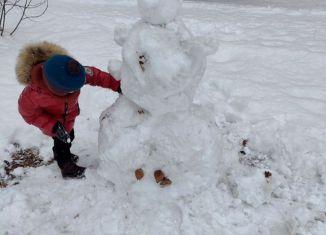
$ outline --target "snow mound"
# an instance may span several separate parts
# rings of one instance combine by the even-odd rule
[[[153,174],[155,170],[162,169],[172,181],[171,195],[177,196],[182,196],[194,193],[208,187],[212,178],[215,178],[218,166],[218,160],[221,155],[221,146],[220,135],[214,123],[209,115],[210,110],[196,106],[194,106],[188,111],[166,114],[159,117],[152,116],[124,96],[120,96],[115,104],[103,113],[101,119],[101,128],[99,140],[99,149],[101,164],[99,171],[100,174],[114,183],[117,187],[129,191],[132,185],[138,184],[137,183],[134,173],[136,169],[141,168],[144,170],[145,174],[142,184],[145,184],[144,191],[147,192],[146,188],[157,187]]]

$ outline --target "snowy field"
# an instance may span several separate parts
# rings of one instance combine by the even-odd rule
[[[299,1],[301,8],[293,1],[276,0],[274,8],[272,4],[235,4],[209,2],[184,2],[181,16],[190,30],[196,35],[206,35],[219,40],[219,51],[209,58],[205,75],[198,88],[194,102],[211,113],[222,138],[221,143],[216,143],[223,148],[216,152],[218,164],[211,167],[217,169],[216,176],[203,183],[205,190],[190,192],[174,201],[161,199],[179,193],[183,186],[173,184],[167,188],[158,188],[145,193],[142,183],[135,180],[131,188],[124,193],[116,190],[109,180],[101,177],[96,170],[101,167],[97,151],[100,113],[115,102],[117,96],[112,91],[84,86],[80,100],[81,113],[75,125],[76,137],[72,150],[81,157],[80,164],[88,167],[86,180],[63,180],[56,164],[34,168],[17,168],[14,173],[18,178],[9,182],[8,188],[0,188],[0,234],[12,235],[21,234],[126,234],[158,234],[285,235],[326,235],[326,72],[326,13],[324,1]],[[14,69],[17,53],[25,43],[46,40],[61,44],[84,65],[93,65],[105,71],[109,60],[121,58],[121,48],[114,43],[113,32],[115,27],[122,23],[132,25],[139,17],[135,0],[118,0],[71,1],[53,0],[47,14],[37,22],[24,23],[14,37],[0,38],[0,111],[0,177],[4,176],[5,160],[9,161],[17,143],[24,148],[39,147],[42,158],[47,161],[52,158],[52,140],[24,122],[17,112],[17,100],[22,88],[15,79]],[[160,201],[151,207],[145,204],[156,198]]]
[[[326,2],[322,0],[190,0],[188,1],[201,2],[224,3],[233,4],[249,5],[253,6],[274,7],[282,7],[299,9],[302,8],[309,9],[320,8],[324,8],[324,10],[326,6]]]

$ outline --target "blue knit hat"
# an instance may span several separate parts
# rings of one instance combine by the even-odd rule
[[[79,62],[68,56],[64,55],[55,55],[46,61],[43,67],[44,78],[45,82],[51,91],[52,91],[56,94],[60,95],[64,95],[78,90],[85,84],[86,76],[85,70],[83,66]]]

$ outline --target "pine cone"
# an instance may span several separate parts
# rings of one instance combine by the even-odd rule
[[[135,171],[135,176],[137,180],[141,180],[144,176],[144,172],[143,169],[140,168]]]
[[[172,182],[169,178],[165,177],[164,177],[162,181],[160,182],[160,186],[164,187],[167,186],[171,185],[172,183]]]
[[[162,187],[168,186],[172,184],[172,181],[168,178],[167,178],[162,170],[157,170],[154,172],[154,176],[157,183]]]
[[[165,173],[164,175],[163,171],[159,170],[156,170],[154,173],[154,177],[157,183],[160,183],[165,177]]]

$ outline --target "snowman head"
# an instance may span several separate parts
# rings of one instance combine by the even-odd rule
[[[183,0],[138,0],[138,6],[142,19],[149,23],[154,24],[166,24],[172,21],[178,16],[180,8],[182,4]]]

